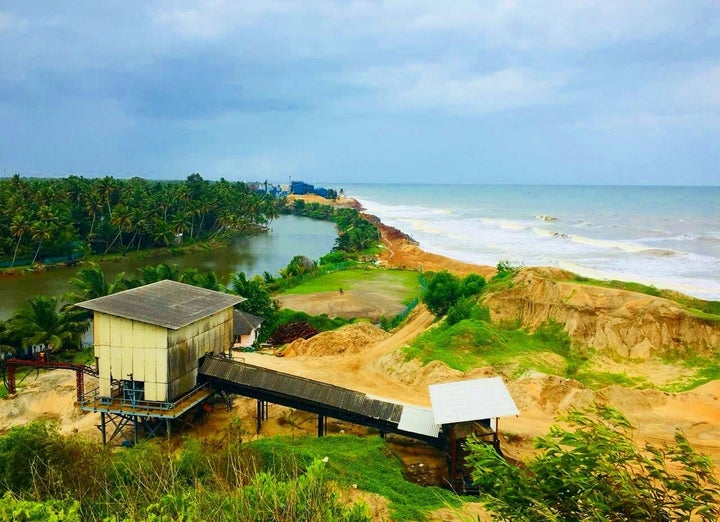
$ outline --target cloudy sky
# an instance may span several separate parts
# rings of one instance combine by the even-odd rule
[[[341,182],[664,184],[720,184],[720,2],[710,0],[424,1],[287,0],[0,1],[0,175],[51,176],[77,175],[182,179],[196,171],[208,179]]]

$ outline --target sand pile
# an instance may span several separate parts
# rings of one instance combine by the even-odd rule
[[[38,374],[34,372],[25,377],[15,397],[11,400],[0,401],[0,431],[4,431],[12,427],[24,425],[35,420],[44,419],[58,421],[62,433],[66,433],[77,430],[83,432],[94,431],[98,416],[94,414],[85,414],[76,405],[77,400],[76,389],[76,376],[75,372],[63,370],[53,370]],[[97,385],[95,379],[85,375],[85,385],[87,391]],[[25,375],[24,371],[18,373],[18,380]]]
[[[359,322],[344,326],[334,331],[320,333],[309,339],[298,339],[289,344],[283,352],[284,356],[289,357],[304,355],[316,357],[329,355],[358,353],[365,348],[389,337],[389,333],[367,322]]]

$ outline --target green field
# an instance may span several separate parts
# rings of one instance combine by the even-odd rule
[[[279,296],[286,295],[311,294],[325,292],[337,292],[340,288],[344,291],[363,290],[370,288],[381,289],[398,297],[402,302],[406,303],[419,296],[420,288],[417,271],[404,270],[369,269],[351,269],[324,274],[285,291]]]

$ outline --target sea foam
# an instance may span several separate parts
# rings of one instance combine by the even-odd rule
[[[716,202],[720,200],[720,187],[548,187],[409,185],[356,185],[346,189],[348,195],[357,198],[369,212],[413,237],[423,249],[463,261],[493,266],[503,259],[528,266],[550,266],[563,268],[588,277],[634,281],[677,290],[702,298],[720,300],[720,219]]]

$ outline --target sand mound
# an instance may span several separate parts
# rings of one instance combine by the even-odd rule
[[[359,322],[344,326],[334,331],[323,332],[309,339],[298,339],[289,344],[283,352],[284,356],[289,357],[301,355],[306,355],[315,357],[329,355],[358,353],[367,347],[388,338],[390,334],[381,329],[366,322]]]
[[[568,273],[555,269],[523,269],[515,279],[512,287],[489,296],[485,300],[494,321],[519,320],[524,326],[534,329],[551,319],[561,323],[574,339],[603,353],[626,358],[646,360],[669,349],[674,353],[706,356],[715,353],[720,345],[720,324],[690,315],[673,301],[628,291],[593,286],[564,281]]]
[[[23,380],[22,385],[14,398],[10,400],[0,401],[0,432],[16,426],[25,425],[35,420],[46,419],[58,422],[62,433],[67,433],[75,430],[83,432],[94,432],[97,415],[83,413],[76,405],[76,376],[74,371],[54,370],[36,374],[30,374]],[[94,379],[86,376],[85,381],[86,390],[90,389],[96,385]]]

